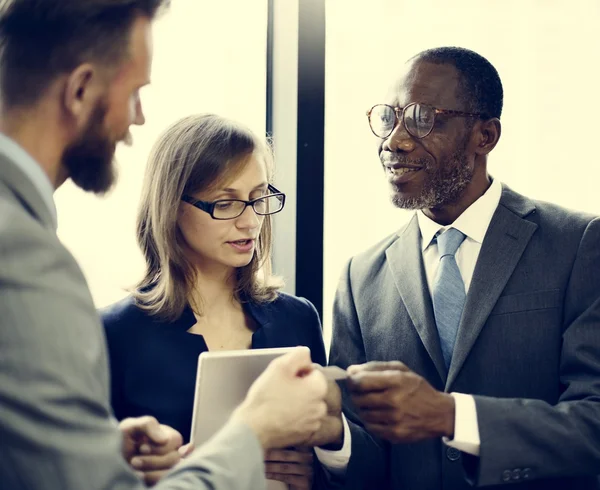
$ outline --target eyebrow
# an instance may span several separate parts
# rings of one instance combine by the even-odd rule
[[[225,189],[221,189],[220,192],[231,193],[235,193],[239,191],[239,189],[229,188],[223,188]],[[268,182],[264,182],[254,187],[250,192],[255,191],[267,186],[268,186]]]

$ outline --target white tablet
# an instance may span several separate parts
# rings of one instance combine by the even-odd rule
[[[191,440],[197,447],[205,442],[217,432],[226,422],[235,408],[243,401],[251,385],[273,359],[294,350],[294,348],[270,348],[268,349],[257,349],[226,351],[203,352],[199,357],[198,362],[195,393],[191,434]]]
[[[199,356],[198,363],[191,434],[191,440],[197,448],[216,433],[226,423],[234,409],[243,401],[251,385],[273,359],[294,350],[293,348],[278,348],[204,352]],[[287,485],[280,482],[268,480],[267,490],[274,490],[287,489]]]

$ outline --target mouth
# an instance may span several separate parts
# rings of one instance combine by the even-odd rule
[[[416,177],[424,168],[419,166],[414,166],[400,165],[392,166],[386,165],[386,173],[387,173],[389,182],[395,185],[406,183]]]
[[[239,240],[226,242],[236,250],[240,252],[247,252],[252,250],[254,246],[255,240],[253,239],[243,239]]]

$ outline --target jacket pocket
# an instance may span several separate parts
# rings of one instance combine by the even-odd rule
[[[489,316],[527,311],[540,310],[554,308],[558,308],[562,306],[562,297],[560,289],[546,290],[515,294],[500,297]]]

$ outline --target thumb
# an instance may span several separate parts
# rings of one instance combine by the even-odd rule
[[[304,346],[298,346],[292,351],[276,359],[277,364],[282,367],[283,371],[291,376],[300,377],[310,373],[313,369],[309,348]]]
[[[167,432],[163,429],[157,420],[153,417],[147,416],[149,417],[140,417],[140,424],[137,428],[136,433],[139,435],[144,435],[148,438],[150,443],[157,445],[161,445],[168,442],[168,436]]]

